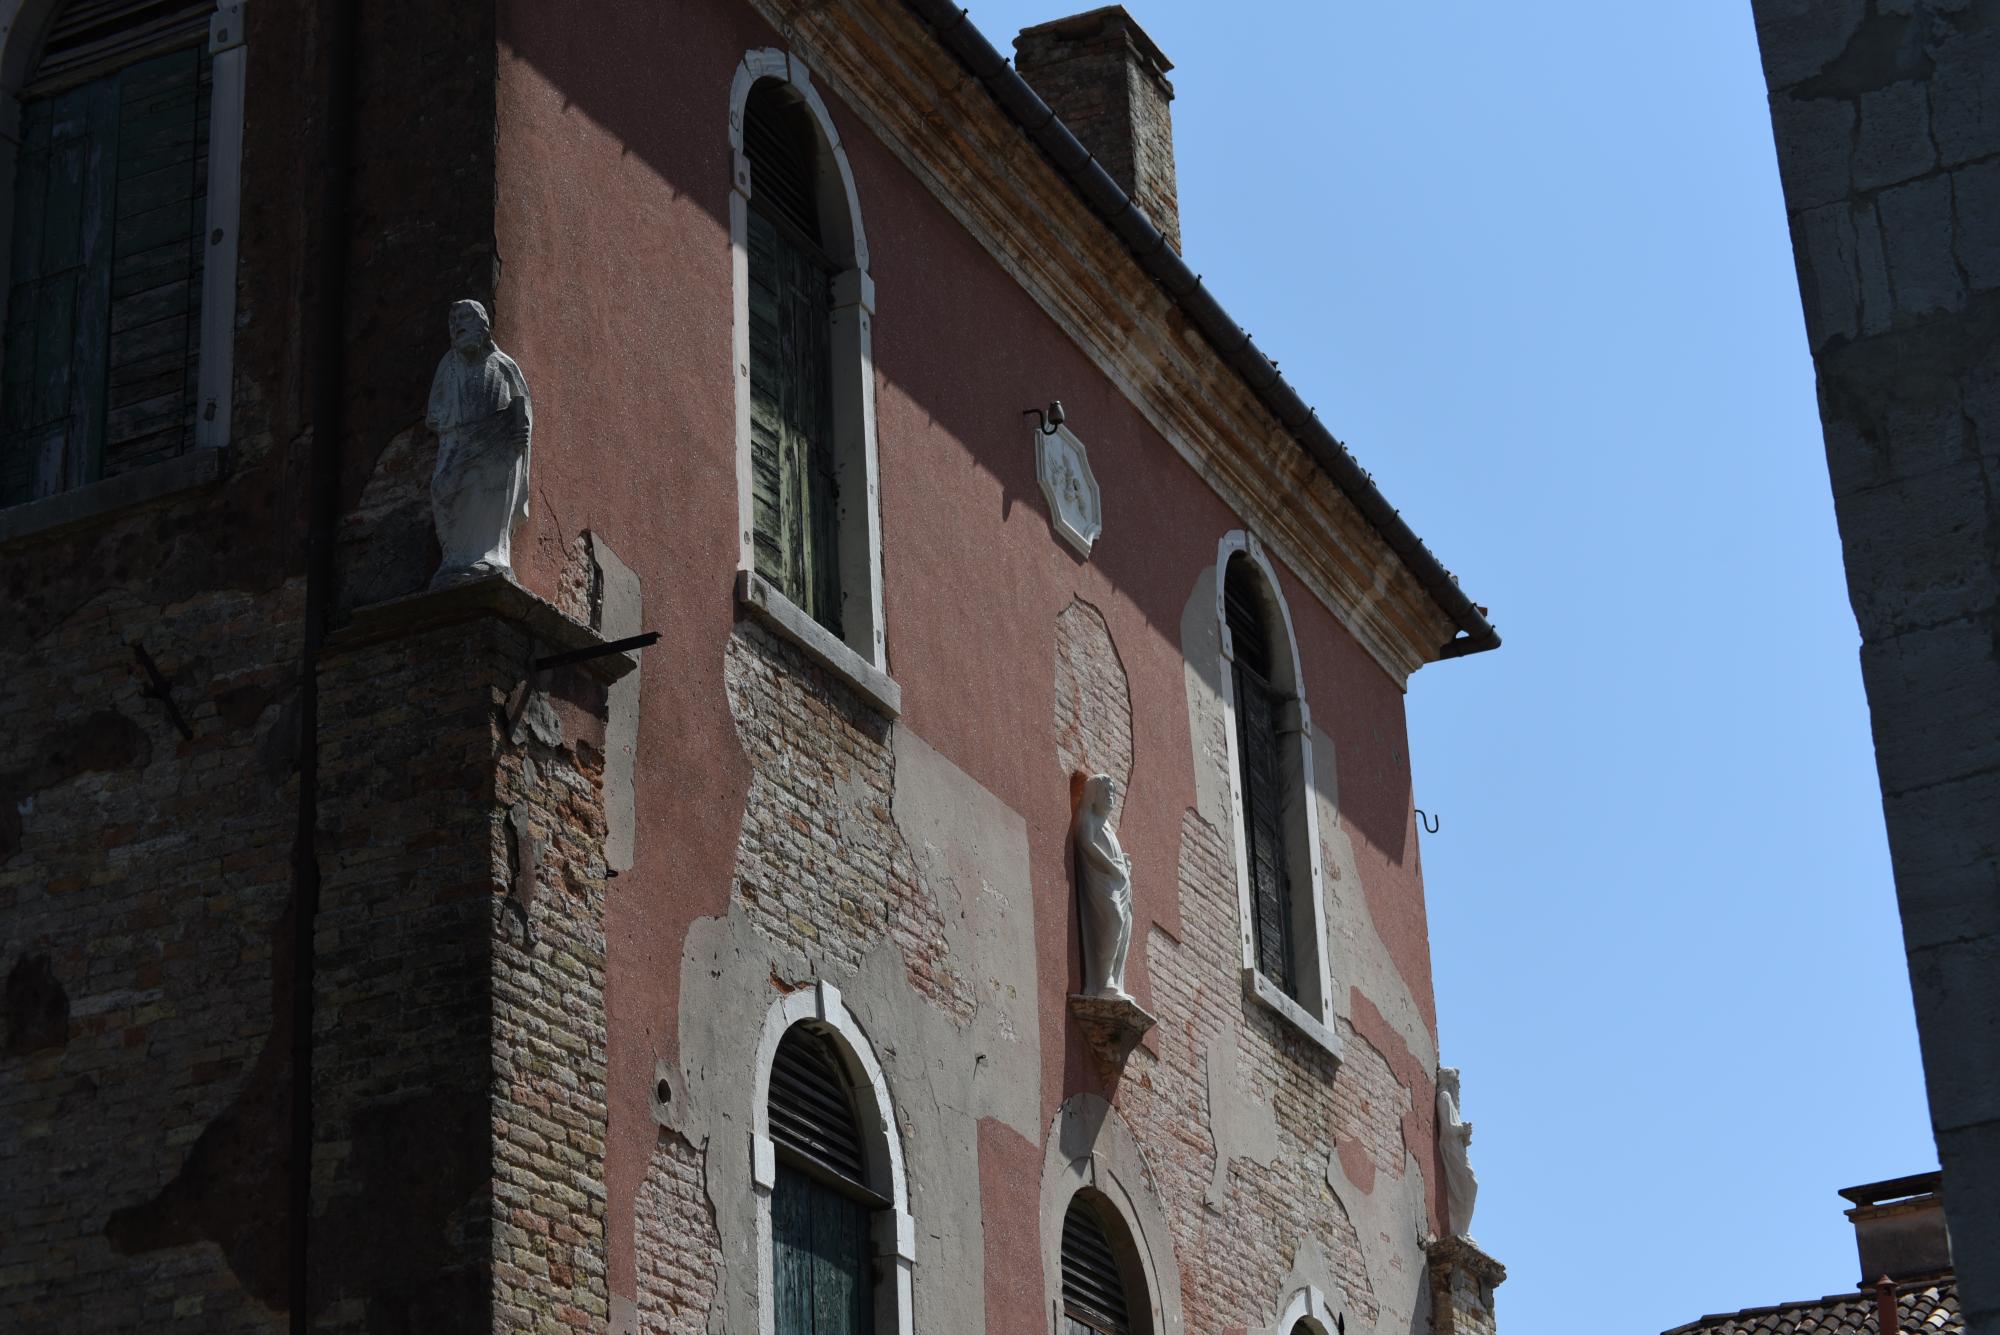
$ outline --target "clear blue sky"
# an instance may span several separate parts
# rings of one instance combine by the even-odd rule
[[[1749,0],[1389,4],[1125,2],[1172,60],[1185,254],[1491,616],[1507,640],[1501,652],[1423,669],[1408,696],[1418,803],[1443,821],[1423,842],[1444,1060],[1462,1066],[1481,1194],[1474,1235],[1513,1272],[1497,1295],[1502,1335],[1648,1335],[1711,1312],[1852,1289],[1857,1266],[1837,1187],[1935,1167],[1866,714]],[[1004,51],[1017,28],[1081,8],[1034,0],[970,0],[973,19]]]

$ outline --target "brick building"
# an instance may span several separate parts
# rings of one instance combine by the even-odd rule
[[[2000,832],[2000,254],[2000,4],[1977,0],[1753,0],[1824,432],[1826,452],[1867,696],[1928,1095],[1968,1328],[1979,1335],[2000,1333]]]
[[[1489,1332],[1500,1267],[1451,1227],[1437,1117],[1438,1043],[1402,700],[1416,668],[1498,645],[1478,610],[1181,259],[1164,56],[1118,8],[1028,30],[1015,68],[940,0],[349,4],[13,0],[0,8],[10,198],[0,544],[8,616],[0,646],[0,970],[7,977],[0,1073],[0,1326],[10,1330],[1187,1331]],[[482,301],[534,399],[528,517],[512,537],[514,575],[437,586],[426,399],[455,300]],[[1129,1004],[1077,997],[1084,985],[1071,820],[1086,778],[1106,774],[1132,892]]]

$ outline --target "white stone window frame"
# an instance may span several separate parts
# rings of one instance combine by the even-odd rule
[[[733,345],[739,547],[737,589],[739,601],[895,718],[900,709],[900,688],[888,675],[881,552],[882,545],[872,335],[876,293],[869,272],[869,253],[853,173],[833,120],[809,69],[797,56],[776,47],[749,50],[736,67],[730,92],[728,130],[733,168],[729,208],[732,263]],[[833,450],[840,497],[839,536],[843,636],[835,636],[755,571],[752,498],[748,211],[755,183],[743,143],[744,110],[753,87],[766,80],[781,82],[808,108],[819,130],[823,155],[818,210],[832,259],[849,266],[833,278],[830,335]]]
[[[1271,1335],[1296,1335],[1302,1323],[1312,1335],[1341,1335],[1341,1323],[1321,1290],[1315,1285],[1307,1285],[1293,1292],[1278,1320],[1270,1329]]]
[[[885,1075],[867,1037],[834,984],[819,980],[779,998],[767,1011],[756,1052],[750,1142],[757,1259],[758,1328],[762,1335],[775,1334],[773,1254],[773,1201],[778,1165],[769,1124],[769,1077],[779,1045],[793,1025],[812,1024],[835,1038],[857,1100],[857,1118],[864,1138],[869,1185],[892,1202],[873,1219],[875,1253],[883,1271],[875,1285],[875,1330],[914,1335],[912,1285],[915,1256],[915,1225],[910,1213],[905,1161]]]
[[[1344,1050],[1334,1024],[1334,981],[1331,973],[1311,720],[1292,617],[1274,566],[1257,535],[1236,529],[1219,539],[1215,569],[1215,605],[1220,647],[1219,673],[1229,774],[1234,866],[1238,892],[1242,975],[1246,994],[1284,1019],[1338,1061]],[[1311,961],[1301,961],[1300,976],[1313,992],[1296,1000],[1257,967],[1254,920],[1234,691],[1234,646],[1226,609],[1225,587],[1230,560],[1240,555],[1250,561],[1260,575],[1267,602],[1266,628],[1281,629],[1285,644],[1271,659],[1290,679],[1271,683],[1289,696],[1281,737],[1296,738],[1297,762],[1283,773],[1288,883],[1293,896],[1306,895],[1305,914],[1294,900],[1294,945],[1311,949]]]
[[[1117,1215],[1138,1266],[1145,1293],[1126,1296],[1143,1301],[1144,1335],[1183,1335],[1185,1328],[1180,1304],[1181,1278],[1173,1248],[1173,1234],[1153,1185],[1153,1176],[1127,1123],[1100,1095],[1080,1094],[1065,1100],[1050,1128],[1039,1195],[1045,1291],[1049,1307],[1051,1335],[1063,1335],[1062,1237],[1064,1220],[1074,1196],[1088,1190]]]
[[[210,139],[206,215],[208,250],[204,265],[197,371],[197,416],[194,448],[172,459],[0,510],[0,541],[153,500],[212,481],[221,475],[230,439],[247,52],[247,0],[220,0],[210,20],[208,46],[211,57]],[[21,96],[39,58],[45,29],[63,0],[0,0],[0,265],[11,255],[16,159],[20,136]],[[0,327],[4,327],[8,283],[0,271]]]

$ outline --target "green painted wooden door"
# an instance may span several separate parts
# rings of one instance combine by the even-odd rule
[[[773,1195],[774,1301],[776,1335],[863,1335],[873,1329],[873,1307],[870,1214],[868,1206],[797,1170],[780,1167]]]

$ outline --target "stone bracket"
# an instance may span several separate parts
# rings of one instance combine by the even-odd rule
[[[1147,1031],[1155,1025],[1157,1019],[1132,999],[1071,994],[1068,999],[1068,1008],[1095,1055],[1114,1071],[1120,1068]]]

